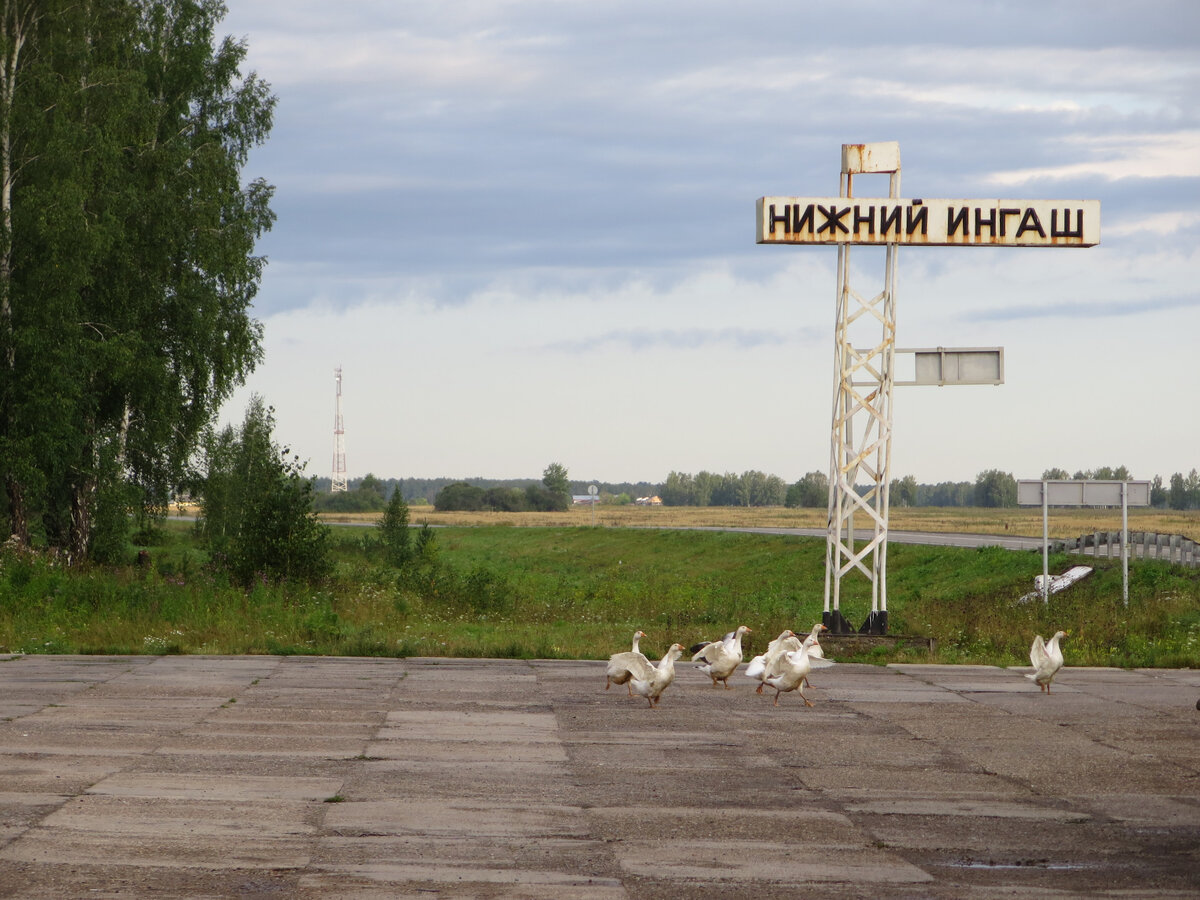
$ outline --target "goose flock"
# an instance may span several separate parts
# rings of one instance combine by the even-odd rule
[[[768,644],[765,652],[751,659],[745,671],[746,676],[758,682],[755,694],[761,694],[765,686],[776,689],[773,705],[778,706],[780,694],[796,691],[808,708],[815,706],[804,693],[804,687],[812,687],[807,678],[812,669],[833,667],[836,663],[825,658],[819,642],[820,633],[829,629],[817,622],[803,639],[787,628]],[[657,708],[663,693],[675,680],[675,662],[683,655],[684,647],[675,642],[658,662],[652,662],[640,650],[639,642],[647,634],[639,630],[634,632],[631,650],[612,654],[607,665],[605,691],[613,684],[626,685],[630,698],[635,694],[646,698],[651,708]],[[710,677],[714,688],[721,684],[729,691],[728,679],[743,661],[742,637],[753,630],[741,624],[718,641],[704,641],[690,648],[698,669]],[[1037,684],[1042,692],[1049,694],[1051,682],[1065,663],[1059,642],[1068,636],[1068,632],[1058,631],[1047,641],[1040,635],[1035,636],[1030,652],[1034,672],[1024,675]]]

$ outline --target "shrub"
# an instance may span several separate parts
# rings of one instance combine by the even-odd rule
[[[389,563],[398,567],[408,564],[412,557],[412,542],[409,524],[409,511],[400,491],[396,490],[389,501],[382,517],[378,524],[380,542],[384,548]]]
[[[332,565],[328,545],[329,529],[318,520],[312,506],[313,481],[302,476],[304,465],[285,448],[279,448],[272,439],[273,411],[256,395],[252,397],[243,423],[239,431],[227,426],[220,434],[208,433],[205,440],[205,472],[194,491],[201,497],[201,516],[196,526],[209,547],[213,560],[246,587],[259,575],[315,581],[328,575]]]

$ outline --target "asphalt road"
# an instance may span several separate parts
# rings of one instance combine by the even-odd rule
[[[617,688],[605,692],[602,662],[268,657],[32,657],[0,659],[0,896],[26,898],[256,897],[451,898],[1026,898],[1196,898],[1200,886],[1200,670],[1065,669],[1045,696],[1016,670],[989,667],[840,665],[813,674],[812,709],[788,693],[777,707],[740,673],[726,692],[684,661],[657,710]]]
[[[898,543],[971,548],[986,546],[996,546],[1011,550],[1042,550],[1044,540],[1039,537],[976,534],[972,533],[952,533],[905,531],[888,529],[888,539],[890,543]],[[828,532],[823,528],[743,527],[739,528],[713,526],[695,528],[690,530],[738,531],[752,533],[775,534],[825,538]],[[872,532],[856,529],[856,539],[862,541],[870,540],[874,536]]]

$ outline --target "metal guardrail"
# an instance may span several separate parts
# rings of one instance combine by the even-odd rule
[[[1200,544],[1179,534],[1170,535],[1148,532],[1129,532],[1129,559],[1155,559],[1189,567],[1200,567]],[[1098,557],[1105,555],[1111,559],[1120,559],[1122,531],[1098,531],[1069,540],[1051,541],[1051,549],[1056,552],[1071,552]]]

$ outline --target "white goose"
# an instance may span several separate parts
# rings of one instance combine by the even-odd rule
[[[745,673],[748,677],[756,678],[761,682],[755,692],[761,694],[768,676],[780,674],[783,658],[786,653],[798,650],[802,647],[802,639],[790,630],[785,630],[774,640],[769,643],[765,653],[755,657],[751,660]],[[812,659],[823,659],[824,655],[818,642],[819,633],[828,629],[823,623],[815,623],[810,632],[811,642],[807,647],[808,656]],[[811,687],[809,680],[805,676],[804,686]]]
[[[608,690],[611,684],[626,684],[631,698],[633,689],[628,684],[634,676],[643,677],[651,668],[651,664],[645,655],[640,652],[639,645],[640,639],[646,636],[642,630],[636,630],[633,636],[631,651],[622,652],[611,655],[606,671],[606,681],[605,690]]]
[[[817,623],[813,625],[810,633],[814,640],[812,646],[808,648],[808,653],[811,658],[824,658],[824,653],[819,641],[819,633],[829,629],[822,623]]]
[[[745,672],[746,677],[759,680],[759,684],[756,693],[761,693],[766,682],[767,675],[776,674],[776,668],[785,653],[799,649],[802,642],[791,629],[785,629],[778,637],[769,643],[764,653],[752,658]]]
[[[753,631],[749,627],[742,625],[718,642],[710,642],[703,644],[693,656],[692,661],[705,660],[697,668],[709,675],[715,688],[720,680],[729,689],[727,679],[742,661],[743,655],[741,640],[743,635]]]
[[[824,659],[825,655],[823,649],[819,643],[819,634],[829,629],[822,623],[815,623],[810,631],[810,635],[813,639],[813,644],[808,649],[808,654],[811,659]],[[804,681],[805,687],[812,687],[806,675]]]
[[[682,644],[676,643],[671,646],[667,652],[653,667],[651,677],[647,679],[635,678],[631,682],[633,691],[647,699],[652,709],[658,705],[662,693],[675,680],[675,672],[674,663],[682,654],[684,650]]]
[[[816,641],[815,636],[811,634],[804,639],[800,649],[786,652],[779,661],[777,673],[768,675],[765,679],[766,684],[776,689],[774,705],[778,705],[779,694],[798,690],[805,704],[810,707],[814,705],[804,694],[803,686],[807,681],[806,676],[814,668],[826,668],[835,665],[833,661],[810,655],[809,650]]]
[[[1040,689],[1049,694],[1051,681],[1064,664],[1064,659],[1059,643],[1061,639],[1069,636],[1069,632],[1057,631],[1048,642],[1044,641],[1041,635],[1036,635],[1033,642],[1030,653],[1030,658],[1035,671],[1025,676],[1039,685]]]

